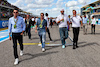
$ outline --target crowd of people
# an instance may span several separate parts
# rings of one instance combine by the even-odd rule
[[[69,32],[71,27],[72,27],[73,33],[73,49],[79,48],[78,47],[78,39],[80,28],[81,27],[83,27],[83,33],[84,35],[87,34],[88,25],[87,21],[88,23],[88,18],[86,16],[82,17],[78,16],[76,10],[74,10],[72,11],[73,15],[71,18],[70,14],[68,17],[65,13],[64,15],[64,9],[63,9],[59,12],[61,13],[55,20],[51,20],[54,18],[49,18],[48,15],[48,13],[40,13],[40,18],[36,17],[37,18],[32,17],[32,18],[28,15],[27,14],[26,18],[21,18],[23,17],[18,16],[18,9],[14,9],[13,12],[13,18],[12,16],[9,20],[8,29],[9,33],[9,37],[10,41],[12,39],[13,40],[13,47],[15,60],[14,65],[17,65],[18,63],[17,45],[17,39],[20,45],[20,54],[22,57],[23,53],[23,33],[24,35],[28,35],[28,36],[31,41],[31,26],[32,26],[36,25],[35,30],[36,33],[38,33],[38,37],[39,36],[42,47],[42,51],[44,52],[46,51],[45,47],[46,35],[46,31],[48,34],[48,38],[49,36],[50,41],[53,41],[50,34],[49,26],[50,24],[52,29],[52,25],[56,22],[59,26],[60,39],[61,39],[62,48],[63,48],[67,47],[65,46],[66,42],[65,40],[69,37],[68,30]],[[91,22],[91,34],[95,34],[95,31],[96,21],[93,15],[90,24]],[[11,32],[12,34],[12,38],[11,38]]]

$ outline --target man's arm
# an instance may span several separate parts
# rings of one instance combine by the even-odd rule
[[[37,34],[37,26],[36,24],[35,31]]]
[[[80,23],[81,21],[81,26],[83,26],[83,24],[81,20]]]
[[[8,28],[9,36],[9,40],[11,40],[11,35],[10,37],[12,26],[9,18]]]
[[[24,32],[25,31],[26,25],[23,19],[22,21],[23,30],[21,34],[22,36]]]
[[[57,23],[59,23],[65,19],[61,19],[61,21],[58,15],[57,19]]]

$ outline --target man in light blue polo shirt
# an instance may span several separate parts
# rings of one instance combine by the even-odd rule
[[[18,9],[14,9],[13,11],[13,15],[15,15],[9,19],[8,29],[9,33],[9,38],[11,41],[11,38],[10,34],[12,33],[13,46],[14,50],[14,54],[15,60],[14,65],[17,65],[18,64],[18,60],[17,47],[17,39],[20,45],[20,54],[22,57],[23,53],[23,33],[25,30],[25,23],[22,17],[18,16]]]
[[[88,18],[87,19],[85,15],[84,14],[83,21],[83,33],[84,35],[87,34],[88,22],[87,24]]]
[[[45,44],[46,34],[47,26],[47,22],[44,18],[44,13],[39,14],[41,15],[41,18],[38,19],[36,25],[35,30],[36,34],[38,29],[38,34],[40,38],[40,40],[42,44],[42,50],[44,53],[45,49]]]

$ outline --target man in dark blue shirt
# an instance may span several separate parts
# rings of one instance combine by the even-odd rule
[[[41,18],[38,19],[36,24],[35,33],[36,31],[36,34],[38,29],[38,34],[40,38],[40,40],[42,44],[42,50],[44,53],[45,49],[45,44],[46,34],[47,26],[47,22],[44,18],[44,13],[39,14],[41,15]]]

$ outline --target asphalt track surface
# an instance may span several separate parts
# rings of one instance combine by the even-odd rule
[[[13,47],[12,41],[8,40],[5,41],[0,43],[0,67],[100,67],[100,27],[98,24],[96,27],[96,34],[91,34],[91,30],[89,25],[88,28],[88,33],[87,35],[83,35],[83,29],[80,29],[79,39],[78,46],[79,44],[79,48],[78,48],[74,50],[73,50],[71,45],[72,43],[70,39],[66,39],[66,44],[67,44],[65,49],[62,49],[61,47],[61,43],[59,33],[59,28],[57,26],[53,26],[53,28],[49,28],[50,30],[51,36],[54,42],[50,42],[48,36],[48,34],[46,34],[46,42],[47,44],[45,48],[46,48],[46,52],[42,52],[40,46],[38,46],[39,41],[39,37],[38,36],[36,32],[35,34],[35,29],[32,29],[31,34],[32,32],[32,40],[30,40],[29,41],[28,36],[23,36],[24,48],[24,54],[23,56],[19,56],[19,64],[15,66],[14,65]],[[72,28],[69,32],[70,37],[73,38]],[[19,48],[19,44],[18,46],[18,55],[20,50]]]

